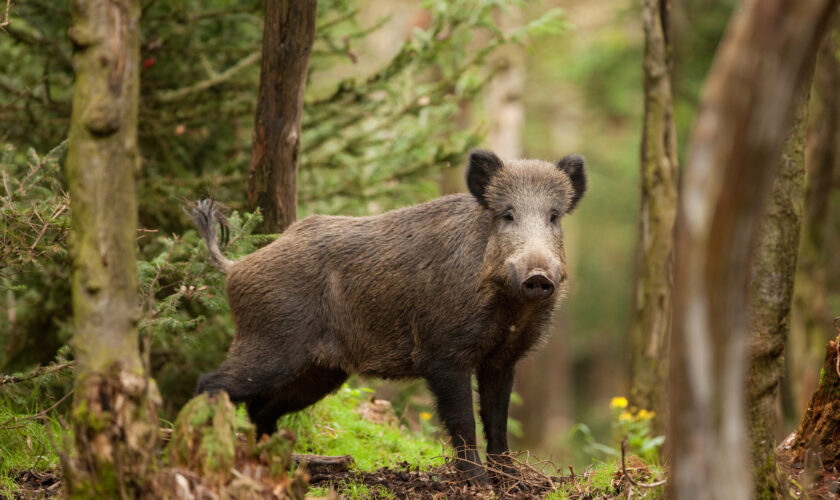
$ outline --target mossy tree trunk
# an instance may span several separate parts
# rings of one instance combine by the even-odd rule
[[[759,242],[753,258],[749,288],[750,354],[747,403],[752,455],[755,498],[776,498],[782,496],[774,455],[779,431],[778,390],[784,370],[783,353],[790,325],[790,313],[804,201],[805,167],[805,151],[810,79],[803,84],[796,108],[795,121],[785,146],[760,227]]]
[[[668,20],[670,8],[670,0],[643,0],[642,18],[645,35],[644,76],[644,123],[641,150],[641,190],[633,321],[631,329],[632,355],[632,378],[631,401],[634,406],[655,411],[655,429],[663,432],[666,412],[665,397],[665,382],[667,378],[667,351],[671,327],[672,305],[672,277],[673,231],[677,207],[677,189],[678,167],[676,132],[673,117],[673,105]]]
[[[75,0],[71,3],[73,19],[69,34],[74,47],[75,83],[66,167],[72,206],[72,293],[74,320],[73,350],[76,363],[76,380],[72,419],[75,432],[75,451],[65,465],[65,484],[70,498],[133,498],[142,491],[157,432],[151,387],[139,355],[137,325],[140,318],[137,293],[136,256],[137,203],[135,196],[135,176],[138,170],[137,127],[139,76],[140,0]]]
[[[794,414],[799,418],[806,408],[810,397],[816,389],[818,381],[816,367],[820,362],[823,347],[827,340],[826,327],[832,319],[826,303],[827,297],[824,266],[826,262],[826,235],[829,203],[840,145],[840,63],[837,53],[837,26],[827,37],[820,49],[815,72],[811,108],[813,116],[807,151],[807,182],[805,212],[800,243],[794,293],[791,330],[787,352],[790,370],[789,382]]]
[[[732,19],[705,84],[701,106],[695,123],[682,184],[676,232],[674,318],[670,362],[670,405],[668,451],[671,468],[670,495],[680,499],[749,499],[753,492],[746,421],[747,353],[749,324],[747,315],[749,272],[765,203],[786,136],[793,122],[795,95],[806,78],[817,48],[838,0],[798,0],[794,2],[771,2],[770,6],[763,0],[746,0]]]
[[[260,80],[252,144],[252,154],[248,177],[248,200],[251,207],[260,209],[264,219],[257,231],[265,233],[281,232],[297,219],[297,192],[296,187],[300,147],[301,123],[306,76],[315,33],[317,0],[266,0]]]

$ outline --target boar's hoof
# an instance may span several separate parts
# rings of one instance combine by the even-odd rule
[[[543,300],[552,296],[555,290],[555,286],[552,280],[543,274],[535,274],[527,278],[523,283],[520,289],[527,300]]]
[[[460,470],[461,479],[470,485],[483,489],[492,489],[493,485],[488,474],[483,467],[480,465],[470,470]]]

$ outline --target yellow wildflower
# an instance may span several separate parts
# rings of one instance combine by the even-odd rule
[[[419,415],[420,419],[428,421],[429,420],[432,418],[432,414],[429,412],[421,412]]]
[[[628,412],[624,411],[620,414],[619,419],[621,421],[629,421],[633,419],[632,415]]]
[[[610,402],[610,408],[614,409],[617,408],[626,408],[628,405],[628,400],[624,397],[613,397]]]
[[[643,420],[648,420],[653,418],[655,414],[655,412],[646,410],[647,409],[643,409],[638,412],[637,417],[638,419]]]

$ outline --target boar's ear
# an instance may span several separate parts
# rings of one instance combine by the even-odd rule
[[[571,154],[566,156],[557,162],[557,167],[562,171],[568,175],[571,181],[573,192],[569,203],[568,212],[571,212],[577,205],[587,188],[587,183],[584,164],[585,164],[584,158],[578,155]]]
[[[503,163],[494,153],[484,150],[472,150],[470,154],[468,162],[467,185],[469,190],[482,206],[487,207],[487,202],[485,198],[485,191],[492,177],[503,167]]]

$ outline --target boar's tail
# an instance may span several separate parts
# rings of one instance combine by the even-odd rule
[[[223,245],[227,243],[229,238],[229,227],[225,217],[213,199],[205,199],[186,205],[185,210],[204,238],[208,249],[210,262],[225,273],[229,271],[234,262],[224,257],[219,245],[219,236]],[[217,236],[217,225],[220,232]]]

